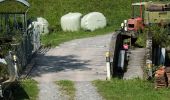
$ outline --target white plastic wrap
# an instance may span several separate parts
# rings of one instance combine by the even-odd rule
[[[41,17],[39,17],[38,16],[37,21],[40,27],[40,34],[45,35],[43,34],[48,34],[49,32],[49,28],[48,30],[49,25],[48,21],[45,19]]]
[[[34,52],[38,50],[41,44],[40,41],[40,34],[42,34],[42,23],[41,25],[38,21],[35,21],[31,22],[31,23],[28,27],[28,33],[31,34],[32,38],[31,36],[31,40],[33,45],[33,51],[31,52]],[[40,28],[41,28],[41,29],[40,30]]]
[[[37,21],[30,22],[32,23],[28,26],[28,29],[32,27],[35,29],[33,30],[39,31],[41,35],[44,35],[49,33],[49,28],[48,30],[49,25],[48,21],[45,19],[41,17],[39,17],[35,20]]]
[[[102,13],[98,12],[94,12],[90,13],[84,16],[81,20],[81,28],[85,29],[83,30],[88,30],[93,31],[100,28],[104,28],[105,27],[107,22],[106,23],[106,18],[105,17]]]
[[[61,17],[61,27],[63,31],[71,31],[71,32],[80,30],[80,23],[82,14],[80,13],[69,13]]]

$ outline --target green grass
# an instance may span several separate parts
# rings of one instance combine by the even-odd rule
[[[27,79],[19,81],[19,83],[16,83],[12,88],[14,96],[14,100],[37,100],[39,90],[37,84],[39,84],[35,81],[31,79]]]
[[[97,80],[93,82],[94,84],[97,88],[100,94],[107,100],[170,100],[170,89],[161,89],[157,90],[154,88],[154,84],[150,82],[142,80],[137,79],[131,80],[114,79],[110,81],[105,81]]]
[[[29,0],[31,7],[29,11],[29,15],[32,17],[42,16],[48,20],[51,26],[58,28],[60,28],[60,19],[63,15],[68,13],[71,12],[79,12],[83,14],[84,15],[90,12],[97,11],[102,13],[106,16],[108,24],[109,25],[114,26],[112,25],[116,25],[116,26],[125,19],[129,17],[130,17],[131,14],[129,13],[131,8],[131,4],[130,6],[131,0],[118,0],[120,1],[114,0],[35,0]],[[140,0],[136,0],[138,1]]]
[[[64,94],[69,96],[69,100],[74,100],[75,94],[76,88],[75,90],[74,83],[74,82],[67,80],[60,80],[62,81],[57,81],[56,84],[59,85],[60,89],[62,92]]]
[[[79,38],[91,37],[93,36],[100,35],[108,33],[113,32],[114,28],[110,27],[108,27],[104,29],[100,29],[94,32],[86,32],[88,31],[84,32],[86,31],[74,32],[61,32],[61,31],[57,33],[52,33],[48,35],[44,36],[41,37],[42,44],[44,44],[46,46],[56,46],[60,44],[61,43],[71,40]]]
[[[54,30],[52,31],[50,35],[44,36],[43,35],[41,39],[43,44],[46,46],[50,45],[55,46],[59,45],[60,43],[74,39],[88,37],[94,36],[107,33],[112,32],[119,27],[121,22],[125,19],[129,18],[131,14],[129,13],[131,8],[130,5],[131,1],[129,0],[119,0],[120,1],[114,0],[29,0],[31,7],[28,14],[29,14],[30,17],[36,17],[41,16],[45,18],[49,21],[50,25],[50,29]],[[107,27],[104,29],[100,29],[96,31],[92,32],[86,32],[82,30],[79,32],[63,32],[61,29],[60,23],[60,19],[63,15],[68,13],[71,12],[79,12],[83,14],[84,15],[90,12],[94,12],[92,11],[97,11],[102,13],[106,16],[107,20]]]
[[[90,12],[92,12],[97,11],[102,13],[106,16],[107,20],[108,26],[115,26],[117,27],[123,20],[128,18],[131,17],[131,0],[28,0],[28,1],[31,5],[30,9],[28,13],[30,17],[36,17],[41,16],[45,18],[49,21],[50,25],[57,28],[57,29],[61,29],[60,26],[60,19],[63,15],[68,13],[71,12],[79,12],[83,14],[84,15]],[[134,0],[134,2],[139,2],[140,0]],[[141,0],[143,1],[151,1],[149,0]],[[154,1],[161,1],[159,0],[151,0]]]

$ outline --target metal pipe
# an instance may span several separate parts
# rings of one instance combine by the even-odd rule
[[[134,7],[135,6],[131,5],[132,7],[132,16],[134,19]],[[131,4],[135,1],[133,0],[131,0]]]
[[[142,12],[143,14],[142,9],[142,0],[140,0],[140,18],[143,18],[142,15],[143,17]]]

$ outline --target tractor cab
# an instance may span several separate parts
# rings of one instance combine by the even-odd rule
[[[127,31],[135,31],[136,32],[143,29],[144,28],[143,19],[143,7],[145,4],[145,2],[142,2],[138,3],[132,3],[132,18],[128,19],[127,24]],[[137,12],[136,9],[140,10],[140,14],[138,10]]]

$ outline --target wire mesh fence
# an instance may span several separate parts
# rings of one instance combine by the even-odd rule
[[[28,30],[26,34],[23,34],[23,41],[18,45],[17,46],[16,50],[16,54],[18,58],[19,63],[22,68],[23,69],[26,65],[27,64],[28,64],[31,59],[33,54],[38,50],[41,44],[40,43],[40,31],[38,26],[33,26],[29,29]]]

